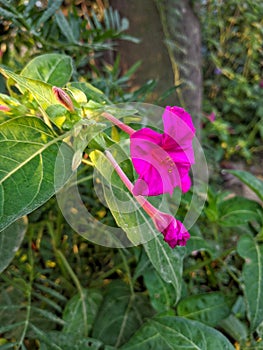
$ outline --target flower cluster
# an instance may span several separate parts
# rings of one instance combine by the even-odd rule
[[[129,180],[118,165],[110,153],[106,151],[107,156],[122,180],[126,186],[145,211],[151,218],[157,230],[163,234],[165,240],[171,248],[178,246],[184,246],[190,235],[182,223],[169,214],[161,212],[150,204],[143,196],[154,196],[166,193],[172,194],[175,187],[179,187],[183,192],[187,192],[191,186],[191,180],[189,176],[189,172],[191,167],[194,162],[194,153],[192,143],[195,133],[195,129],[190,115],[181,107],[166,107],[162,117],[165,131],[161,134],[149,128],[143,128],[136,131],[107,112],[102,115],[130,135],[130,150],[132,162],[136,171],[138,174],[138,178],[134,186]]]

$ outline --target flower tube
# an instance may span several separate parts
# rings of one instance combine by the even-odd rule
[[[172,249],[176,246],[185,246],[187,241],[191,236],[182,223],[171,215],[160,211],[156,208],[142,196],[140,195],[138,196],[134,196],[135,200],[139,203],[144,210],[151,218],[157,230],[163,234],[165,240],[169,245]],[[106,156],[125,185],[133,195],[133,189],[134,187],[126,175],[122,170],[112,155],[109,151],[105,151]]]

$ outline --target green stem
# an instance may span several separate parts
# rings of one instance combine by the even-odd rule
[[[82,309],[84,326],[84,332],[85,332],[84,336],[88,336],[88,331],[87,312],[87,308],[86,304],[84,291],[79,280],[77,276],[69,264],[63,253],[59,250],[56,251],[56,252],[66,270],[67,270],[70,276],[75,284],[78,291],[80,295],[82,305]]]
[[[96,282],[103,280],[113,274],[119,269],[125,267],[126,264],[123,262],[121,263],[120,263],[116,265],[112,268],[104,273],[98,276],[98,279],[97,277]],[[135,258],[133,257],[127,260],[125,260],[125,262],[127,261],[127,264],[131,263],[135,261]]]
[[[119,249],[119,252],[123,261],[123,264],[126,270],[128,277],[128,281],[132,297],[133,295],[134,297],[134,289],[131,275],[129,266],[128,265],[127,260],[122,250],[123,249]]]
[[[206,266],[215,261],[219,261],[231,253],[236,249],[233,248],[231,248],[223,252],[222,253],[220,256],[215,259],[211,258],[196,264],[195,265],[188,268],[184,270],[183,274],[184,276],[190,273],[200,269]]]

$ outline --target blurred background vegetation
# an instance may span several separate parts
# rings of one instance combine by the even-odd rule
[[[242,1],[236,0],[131,0],[0,0],[0,64],[9,67],[18,72],[33,58],[44,53],[63,53],[72,57],[75,63],[73,80],[86,80],[103,91],[114,102],[143,101],[163,106],[178,104],[192,113],[209,164],[211,185],[209,192],[209,201],[196,234],[201,230],[209,240],[214,240],[214,250],[220,253],[218,259],[213,259],[213,255],[202,249],[192,256],[189,247],[189,258],[185,265],[185,295],[222,290],[229,297],[240,295],[240,288],[237,281],[242,264],[241,258],[233,255],[231,245],[243,229],[222,228],[215,218],[226,195],[222,186],[228,186],[233,191],[235,184],[240,195],[240,184],[233,183],[233,178],[222,175],[222,168],[247,169],[262,178],[263,130],[263,5],[261,0]],[[0,349],[11,349],[13,341],[20,349],[39,349],[38,338],[49,344],[44,333],[63,328],[62,315],[64,320],[70,320],[70,307],[67,303],[77,292],[82,298],[85,287],[92,290],[87,303],[93,311],[90,317],[94,319],[102,299],[101,291],[107,289],[111,281],[120,280],[133,284],[134,290],[144,296],[148,295],[147,287],[151,288],[150,268],[143,274],[137,266],[139,261],[143,264],[142,249],[138,247],[122,251],[94,245],[75,234],[63,218],[53,198],[47,204],[29,215],[29,230],[23,243],[11,265],[0,276],[0,305],[9,305],[8,313],[2,307],[0,316]],[[110,225],[114,225],[112,217],[101,205],[92,189],[91,170],[85,170],[86,185],[80,188],[95,217]],[[247,335],[242,322],[237,336],[227,323],[220,325],[233,342],[242,343]],[[90,330],[78,325],[84,321],[77,318],[71,324],[71,331],[80,337],[89,334]],[[235,309],[245,324],[244,303],[236,298]],[[99,340],[99,322],[91,334]],[[0,77],[0,92],[6,92],[5,81]],[[120,339],[113,338],[107,343],[114,346]],[[151,315],[153,311],[150,306],[145,311],[145,316]],[[42,345],[41,350],[53,349],[47,345]],[[33,327],[27,328],[29,319]],[[186,195],[185,201],[187,209],[188,199]]]

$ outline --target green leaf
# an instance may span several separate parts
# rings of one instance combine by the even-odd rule
[[[71,57],[65,55],[59,54],[45,54],[35,58],[28,63],[21,72],[20,75],[29,78],[42,81],[55,86],[62,87],[70,80],[73,70],[72,61]]]
[[[136,350],[140,349],[147,350],[153,349],[170,350],[184,349],[191,350],[210,350],[214,349],[219,350],[234,350],[234,348],[228,340],[218,331],[199,322],[178,317],[168,316],[164,316],[162,317],[155,317],[142,326],[140,330],[134,334],[128,342],[119,349],[122,350]]]
[[[242,276],[244,283],[244,291],[248,309],[248,317],[250,324],[251,331],[255,330],[259,324],[263,321],[263,245],[258,243],[254,240],[252,236],[248,235],[244,235],[239,239],[237,250],[239,254],[245,261],[242,272]]]
[[[52,90],[52,86],[51,85],[41,81],[29,78],[19,75],[16,74],[8,70],[6,70],[0,67],[0,72],[6,77],[10,78],[17,83],[19,89],[23,94],[25,90],[28,90],[33,96],[44,111],[51,105],[58,104],[58,101],[55,96]]]
[[[84,319],[83,310],[83,302],[81,296],[78,294],[72,297],[67,304],[64,310],[63,315],[63,319],[66,323],[63,329],[63,333],[71,333],[75,335],[76,339],[83,337],[87,329],[88,333],[91,330],[93,323],[98,311],[99,306],[102,300],[102,294],[98,291],[92,290],[90,291],[84,291],[84,295],[85,299],[84,301],[86,306],[86,316]]]
[[[137,202],[124,185],[108,160],[104,155],[104,154],[98,151],[90,152],[90,158],[99,172],[103,176],[100,180],[103,190],[105,199],[110,210],[115,219],[116,223],[127,233],[128,241],[125,236],[119,238],[122,240],[119,242],[120,246],[124,246],[137,245],[155,237],[157,232],[151,220]],[[112,147],[112,152],[115,158],[127,160],[127,156],[124,152],[117,144]],[[128,162],[126,173],[132,172],[130,162]]]
[[[58,25],[63,36],[64,35],[69,43],[77,43],[77,41],[74,36],[74,34],[66,18],[61,10],[60,10],[55,14],[55,18]]]
[[[232,338],[239,342],[244,342],[248,337],[248,331],[246,323],[244,321],[242,322],[236,317],[232,314],[231,313],[228,317],[220,322],[219,326],[223,329],[225,333],[229,334]]]
[[[10,71],[6,70],[0,68],[0,72],[7,77],[8,77],[15,81],[20,91],[24,94],[26,89],[31,93],[33,97],[37,102],[43,112],[43,116],[50,119],[53,123],[59,127],[68,122],[71,126],[77,122],[79,118],[76,114],[70,113],[60,103],[55,96],[52,90],[52,85],[41,81],[25,77],[14,73]],[[62,107],[65,112],[63,116]],[[72,120],[70,119],[72,115]]]
[[[58,331],[53,331],[45,334],[37,332],[41,342],[40,350],[101,350],[103,343],[100,341],[95,339],[89,338],[80,338],[76,339],[75,333],[69,333],[65,334]]]
[[[157,312],[162,312],[169,311],[174,305],[176,301],[176,294],[173,285],[166,283],[152,266],[150,266],[144,270],[143,275],[144,281],[150,296],[150,300],[153,307]]]
[[[6,19],[13,20],[17,18],[19,18],[19,16],[18,15],[14,13],[4,9],[1,6],[0,9],[0,16]]]
[[[0,257],[1,255],[0,264],[0,273],[7,267],[12,260],[21,244],[27,229],[27,221],[26,217],[24,217],[19,219],[2,231],[0,233]]]
[[[228,305],[227,300],[223,294],[218,292],[212,292],[214,293],[209,293],[189,296],[189,297],[183,299],[178,303],[177,310],[178,315],[181,316],[199,321],[212,327],[217,327],[218,323],[229,315],[231,311]]]
[[[108,99],[107,97],[103,92],[92,85],[86,82],[71,82],[73,83],[69,83],[67,86],[70,90],[71,86],[80,90],[83,91],[86,96],[88,101],[91,100],[101,103],[105,102],[106,100],[108,103]]]
[[[191,230],[191,237],[186,246],[186,254],[189,255],[197,251],[207,251],[212,258],[214,259],[216,258],[218,254],[218,250],[215,249],[211,243],[202,237],[202,235],[199,228],[195,225]]]
[[[55,193],[54,182],[56,178],[56,188],[57,190],[63,186],[72,173],[71,167],[73,155],[72,149],[62,142],[54,134],[41,119],[34,117],[17,117],[0,124],[0,231],[1,231],[20,217],[29,213],[43,204]]]
[[[93,337],[102,341],[108,345],[113,345],[117,347],[127,341],[130,337],[142,324],[144,318],[152,315],[152,310],[147,302],[146,296],[134,294],[131,294],[130,288],[121,281],[113,281],[108,287],[106,291],[106,295],[101,306],[93,328],[92,337]]]
[[[257,195],[259,199],[263,201],[263,181],[259,179],[250,173],[245,171],[237,170],[223,170],[226,172],[230,173],[235,176],[245,184]]]
[[[262,211],[261,206],[256,202],[243,197],[234,196],[236,197],[231,198],[227,200],[223,200],[218,206],[219,210],[219,221],[220,225],[225,226],[232,226],[243,225],[251,221],[256,220],[260,220],[259,212]]]
[[[51,4],[43,13],[41,17],[39,19],[34,29],[37,30],[41,25],[41,24],[46,22],[49,18],[55,14],[55,13],[60,7],[63,1],[64,0],[54,0],[51,2],[50,0],[48,4]]]
[[[183,260],[185,253],[185,247],[176,247],[172,250],[169,246],[163,239],[164,238],[160,235],[151,240],[143,244],[145,250],[152,264],[166,283],[172,284],[175,290],[175,294],[174,298],[176,303],[180,298],[181,294],[182,282],[182,276]]]

